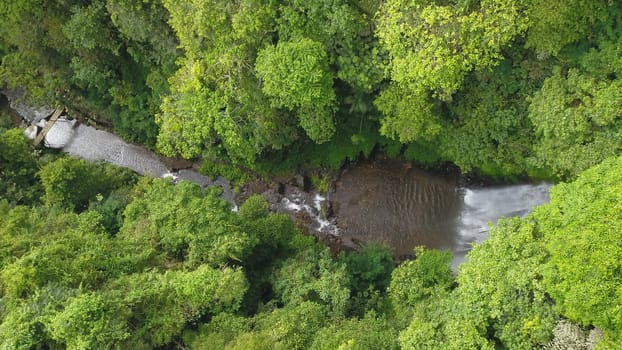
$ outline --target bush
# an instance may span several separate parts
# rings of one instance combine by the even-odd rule
[[[82,211],[88,207],[90,201],[96,199],[97,194],[105,197],[115,188],[120,187],[125,184],[130,185],[135,182],[136,175],[127,170],[122,170],[107,164],[90,163],[83,160],[78,160],[68,157],[62,157],[42,167],[39,174],[45,192],[43,200],[48,207],[57,206]]]
[[[5,198],[12,204],[29,204],[35,201],[39,196],[41,192],[41,188],[37,180],[36,173],[38,169],[37,159],[31,148],[28,140],[18,128],[4,131],[0,130],[0,198]]]

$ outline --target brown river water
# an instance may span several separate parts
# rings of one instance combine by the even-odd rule
[[[407,163],[387,160],[363,162],[343,171],[330,198],[338,231],[342,239],[363,242],[373,241],[383,243],[392,248],[396,256],[407,256],[413,254],[413,247],[421,245],[431,248],[453,250],[455,266],[462,261],[474,242],[481,242],[488,237],[489,225],[494,224],[500,217],[523,216],[529,213],[533,207],[548,202],[550,183],[519,184],[473,188],[459,186],[457,177],[429,173],[412,167]]]

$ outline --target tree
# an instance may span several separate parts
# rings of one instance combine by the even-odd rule
[[[398,349],[396,333],[387,320],[371,313],[360,319],[354,318],[330,324],[320,330],[315,337],[310,349],[317,350],[342,349],[356,350],[373,349]]]
[[[527,12],[530,23],[527,35],[526,47],[535,49],[538,53],[543,54],[557,55],[561,49],[568,45],[584,38],[593,30],[594,26],[607,17],[607,12],[614,6],[612,2],[597,0],[593,1],[575,0],[567,1],[529,0]]]
[[[98,120],[112,121],[114,130],[126,138],[150,145],[154,143],[157,129],[153,116],[160,103],[160,95],[168,90],[167,78],[172,72],[177,54],[175,39],[165,21],[166,13],[160,2],[155,0],[148,3],[118,0],[98,0],[86,2],[70,1],[29,0],[15,3],[0,5],[0,29],[3,45],[7,49],[0,66],[0,75],[10,88],[23,90],[28,103],[43,104],[61,104],[67,106],[74,116],[83,113],[98,116]],[[132,18],[132,22],[153,33],[146,38],[144,34],[128,24],[128,18]]]
[[[343,265],[333,261],[327,248],[316,244],[300,252],[296,255],[282,262],[280,267],[274,271],[272,278],[272,287],[279,300],[288,305],[298,305],[307,301],[313,302],[325,306],[333,316],[343,315],[350,295],[348,276]]]
[[[96,347],[113,347],[130,337],[127,320],[130,316],[129,310],[116,299],[96,293],[86,293],[71,299],[62,311],[54,316],[49,325],[51,336],[55,339],[66,344],[68,349],[88,349]]]
[[[304,301],[300,303],[293,303],[283,308],[261,314],[255,315],[255,327],[260,331],[259,334],[268,334],[273,341],[273,347],[285,349],[307,349],[313,341],[319,331],[329,318],[327,316],[327,307],[311,301]],[[246,349],[242,346],[234,346],[233,349]]]
[[[451,258],[451,253],[447,251],[428,250],[422,247],[416,247],[416,259],[402,264],[394,270],[388,292],[389,297],[397,323],[398,329],[402,329],[399,336],[400,347],[404,349],[438,348],[451,349],[492,349],[490,342],[481,332],[481,324],[474,322],[473,312],[453,289],[455,282],[450,266]]]
[[[172,92],[164,98],[158,118],[161,128],[158,144],[160,150],[167,155],[180,154],[187,158],[197,157],[206,148],[214,148],[220,151],[218,155],[238,162],[251,163],[264,148],[281,149],[297,138],[296,123],[272,108],[267,98],[258,88],[258,81],[254,74],[253,68],[258,49],[270,42],[275,13],[272,7],[260,1],[244,1],[234,4],[227,1],[165,1],[164,5],[170,13],[169,23],[176,33],[185,52],[184,58],[178,61],[179,69],[169,80]]]
[[[46,205],[51,206],[57,205],[66,208],[80,211],[87,208],[90,201],[94,201],[97,195],[105,197],[115,188],[125,184],[130,185],[136,179],[136,175],[127,170],[118,168],[107,164],[98,164],[90,163],[84,160],[79,160],[69,157],[62,157],[43,166],[38,173],[45,192],[44,199]]]
[[[232,262],[239,263],[247,257],[258,240],[245,232],[236,219],[236,214],[232,212],[229,203],[218,197],[218,193],[213,188],[204,194],[199,186],[188,182],[183,182],[175,186],[164,180],[144,180],[134,190],[134,198],[125,211],[125,220],[119,234],[124,239],[148,246],[172,261],[194,268],[206,263],[215,267]]]
[[[601,328],[605,334],[605,347],[615,348],[621,341],[622,318],[619,312],[619,306],[622,302],[619,291],[622,284],[622,278],[618,272],[622,267],[622,249],[618,243],[621,239],[622,221],[619,214],[622,209],[622,158],[616,156],[582,173],[575,182],[555,186],[551,192],[551,203],[536,209],[534,216],[538,221],[550,259],[543,273],[543,283],[547,291],[555,301],[558,310],[566,317],[585,326],[591,325]]]
[[[176,154],[189,158],[208,153],[210,158],[251,166],[260,158],[271,152],[285,152],[295,142],[305,145],[312,141],[318,143],[326,142],[333,137],[340,122],[336,118],[342,95],[353,110],[372,110],[370,95],[383,79],[382,55],[369,28],[369,20],[352,5],[341,0],[307,2],[295,0],[278,3],[246,0],[235,4],[221,1],[202,2],[189,0],[182,2],[164,1],[171,14],[170,23],[176,33],[185,52],[184,58],[178,61],[179,69],[170,80],[171,92],[164,99],[158,118],[161,129],[158,146],[161,151],[169,155]]]
[[[374,102],[378,110],[382,112],[384,116],[381,122],[380,133],[388,137],[395,138],[402,143],[417,141],[429,141],[435,138],[440,132],[442,128],[438,114],[434,112],[434,103],[426,94],[412,93],[406,90],[402,89],[396,84],[391,84],[385,90],[381,91],[379,95]]]
[[[388,52],[390,59],[388,70],[392,84],[389,88],[400,92],[383,92],[377,104],[384,117],[381,130],[384,135],[393,137],[397,136],[403,142],[412,141],[422,137],[435,135],[420,126],[428,123],[434,125],[434,117],[430,115],[431,105],[427,101],[430,95],[443,101],[451,101],[452,96],[461,86],[467,73],[476,70],[488,69],[496,65],[502,57],[501,50],[526,30],[526,22],[522,15],[521,3],[517,1],[481,1],[476,9],[471,10],[466,2],[450,3],[446,5],[438,5],[431,1],[420,2],[414,1],[386,1],[377,12],[376,32],[381,44]],[[409,102],[400,102],[407,99],[416,102],[418,112],[413,112],[398,106]],[[391,99],[386,96],[397,96]]]
[[[501,219],[495,227],[491,229],[489,238],[480,245],[476,246],[467,256],[468,261],[459,268],[457,295],[464,304],[465,310],[472,310],[467,319],[476,326],[480,335],[499,340],[506,348],[519,349],[529,349],[547,344],[557,318],[547,293],[547,289],[543,282],[544,267],[548,260],[548,255],[542,242],[538,223],[532,217],[522,218]]]
[[[393,257],[389,248],[378,244],[368,243],[358,251],[346,254],[342,253],[338,259],[344,262],[350,279],[352,293],[354,294],[366,291],[370,287],[381,292],[385,292],[389,284],[394,266]]]
[[[511,177],[526,172],[532,174],[534,170],[527,161],[532,152],[532,148],[536,138],[528,113],[528,103],[526,99],[538,90],[546,77],[550,74],[549,63],[545,61],[532,60],[526,61],[522,49],[511,49],[509,56],[491,71],[478,71],[471,74],[466,78],[461,90],[447,106],[449,112],[443,122],[442,131],[439,135],[439,150],[443,157],[458,165],[463,173],[477,171],[495,177]]]
[[[19,129],[5,130],[0,129],[0,197],[10,201],[11,204],[27,204],[34,203],[41,193],[41,188],[38,183],[36,175],[39,165],[34,153],[30,147],[30,143]]]
[[[301,125],[311,139],[318,143],[328,141],[332,136],[335,130],[332,118],[335,96],[333,89],[332,75],[329,71],[327,56],[321,43],[308,39],[302,39],[294,42],[279,42],[276,47],[268,46],[258,53],[255,67],[258,78],[262,79],[262,89],[264,93],[272,98],[272,103],[275,107],[286,108],[290,110],[296,110]]]
[[[393,271],[390,284],[388,290],[389,298],[393,304],[397,313],[410,312],[421,301],[429,298],[440,291],[446,291],[450,289],[454,281],[450,266],[451,256],[451,252],[447,251],[428,250],[423,247],[417,247],[415,250],[416,259],[407,261],[399,266]]]
[[[368,17],[373,16],[373,12],[369,13],[362,12],[358,6],[342,0],[320,0],[311,2],[298,0],[283,1],[279,6],[279,16],[276,21],[276,26],[279,36],[279,43],[295,42],[309,39],[321,44],[325,51],[331,70],[338,79],[345,82],[356,92],[372,92],[384,77],[382,60],[380,51],[377,46],[377,41],[373,38]]]
[[[535,147],[535,156],[533,161],[540,166],[549,167],[560,176],[572,176],[618,153],[622,146],[622,126],[621,119],[622,97],[620,80],[599,79],[583,73],[578,68],[571,68],[564,75],[560,68],[556,68],[552,76],[547,79],[541,89],[534,96],[529,107],[529,117],[534,125],[539,141]]]
[[[184,343],[193,349],[202,350],[206,350],[214,348],[220,348],[224,349],[228,343],[244,333],[250,333],[252,324],[251,319],[241,316],[229,313],[219,313],[212,318],[209,323],[202,324],[198,326],[198,330],[186,330],[183,335]],[[262,348],[255,343],[254,346],[248,348]]]
[[[232,312],[236,310],[244,293],[246,282],[241,271],[227,268],[220,270],[216,270],[204,265],[193,271],[158,273],[141,273],[121,277],[110,284],[109,290],[83,294],[69,300],[63,310],[52,315],[47,325],[53,338],[74,349],[86,349],[96,347],[148,347],[161,346],[169,343],[174,335],[179,334],[187,322],[192,322],[206,313]]]
[[[59,23],[63,17],[68,15],[68,7],[65,3],[49,2],[42,0],[27,0],[18,2],[3,2],[0,7],[0,40],[8,51],[2,58],[2,63],[0,67],[0,78],[11,88],[21,88],[26,90],[33,99],[39,103],[53,101],[60,90],[67,85],[65,79],[69,74],[69,60],[66,55],[68,51],[65,46],[67,43],[62,32],[62,27]]]

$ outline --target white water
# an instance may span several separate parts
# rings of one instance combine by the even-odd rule
[[[549,202],[550,184],[542,183],[479,188],[459,188],[449,191],[444,186],[406,186],[405,190],[386,191],[393,194],[403,192],[409,196],[384,202],[367,197],[360,201],[365,204],[357,214],[359,221],[371,220],[388,227],[399,221],[411,225],[421,222],[421,227],[411,227],[412,236],[399,229],[385,232],[374,232],[398,252],[411,252],[415,245],[432,245],[431,248],[452,249],[455,257],[454,265],[461,262],[474,243],[480,243],[488,237],[489,227],[501,217],[524,216],[535,206]],[[133,170],[140,174],[158,177],[170,177],[176,181],[180,179],[196,183],[203,187],[216,185],[224,189],[223,197],[234,205],[235,193],[230,189],[226,180],[218,177],[215,182],[193,170],[185,169],[172,173],[155,154],[145,148],[127,143],[115,135],[83,125],[74,128],[66,121],[61,120],[51,129],[46,143],[66,143],[62,150],[76,157],[94,161],[103,161]],[[327,198],[318,193],[311,194],[300,191],[290,191],[281,201],[281,208],[285,211],[305,214],[310,220],[309,230],[316,233],[339,236],[341,232],[336,222],[340,218],[326,218],[322,208]],[[442,203],[438,208],[420,217],[421,211],[426,212],[428,204],[435,207],[436,203]],[[422,236],[436,235],[435,239],[424,238],[421,242],[416,241],[418,236]],[[396,212],[382,218],[376,213],[387,213],[388,208]],[[414,180],[424,183],[428,180],[419,175]],[[374,205],[383,205],[383,210],[374,209]],[[412,214],[417,219],[411,220],[406,217]],[[429,192],[417,194],[417,190]],[[370,240],[364,236],[360,240]],[[378,230],[379,225],[371,226]]]
[[[489,229],[489,223],[494,223],[501,217],[524,216],[530,212],[532,208],[538,205],[549,202],[549,191],[552,184],[544,183],[539,184],[527,184],[498,187],[474,189],[464,189],[463,203],[457,228],[458,233],[459,243],[466,245],[475,242],[479,243],[487,237],[487,233]]]
[[[149,175],[155,177],[162,177],[170,172],[164,164],[155,154],[139,146],[129,144],[117,136],[107,132],[95,129],[89,126],[80,125],[75,129],[71,129],[72,136],[69,141],[61,150],[73,156],[92,161],[104,161],[114,165],[131,169],[142,175]],[[51,131],[57,126],[55,125]]]
[[[500,217],[526,216],[535,207],[549,202],[549,192],[552,185],[548,183],[534,184],[508,185],[507,186],[471,189],[462,189],[463,199],[459,216],[457,220],[455,241],[452,249],[455,257],[454,265],[464,260],[464,256],[471,248],[474,243],[480,243],[486,239],[491,225],[495,224]]]
[[[317,234],[327,234],[337,236],[339,232],[339,230],[333,219],[326,218],[324,213],[322,211],[322,205],[327,199],[317,192],[313,197],[301,191],[292,189],[293,190],[281,199],[281,205],[274,208],[278,211],[281,211],[297,213],[304,213],[311,221],[309,228],[311,231]]]
[[[173,172],[167,168],[158,155],[138,145],[129,144],[116,135],[84,125],[75,126],[75,122],[64,119],[59,119],[48,132],[45,139],[46,146],[59,149],[75,157],[91,161],[103,161],[118,166],[130,169],[142,175],[163,178],[169,178],[174,182],[181,180],[192,182],[202,187],[218,186],[223,189],[222,198],[233,204],[233,210],[237,210],[234,191],[230,187],[228,181],[220,177],[213,180],[191,169],[184,169]]]

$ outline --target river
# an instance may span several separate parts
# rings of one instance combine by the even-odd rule
[[[329,194],[304,191],[304,186],[280,185],[264,191],[255,191],[266,195],[274,211],[289,213],[313,234],[356,244],[372,241],[383,243],[390,247],[396,256],[412,256],[414,246],[422,245],[431,248],[452,250],[454,257],[454,267],[462,261],[474,242],[479,243],[487,237],[490,224],[494,224],[500,217],[523,216],[535,206],[549,202],[549,183],[477,187],[461,187],[456,177],[433,174],[412,167],[410,163],[391,160],[362,161],[344,169]],[[162,158],[144,147],[130,144],[110,133],[64,119],[60,119],[49,132],[45,142],[49,146],[58,148],[75,157],[95,161],[103,161],[131,169],[141,174],[157,177],[170,177],[177,181],[182,179],[196,183],[203,187],[216,185],[223,188],[223,197],[236,208],[236,195],[225,179],[219,178],[212,180],[192,169],[168,169]]]

